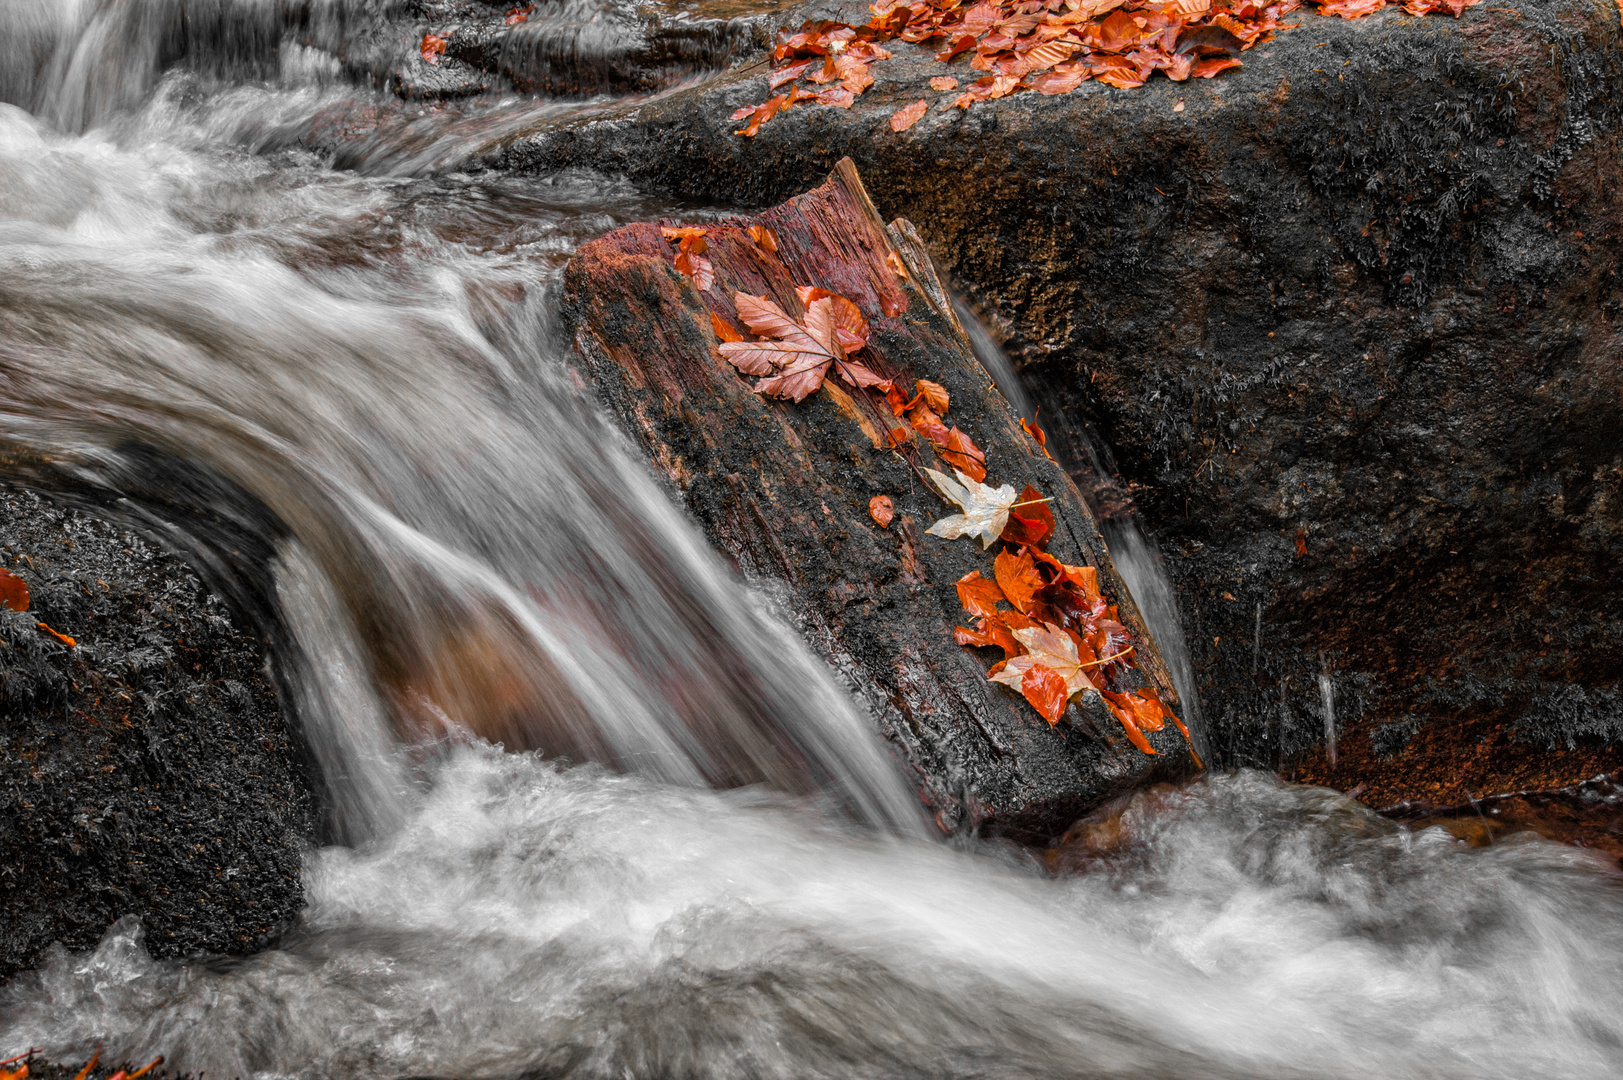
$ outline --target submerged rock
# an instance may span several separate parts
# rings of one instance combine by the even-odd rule
[[[1226,762],[1277,765],[1351,729],[1381,729],[1397,753],[1407,732],[1483,712],[1527,743],[1529,768],[1539,768],[1538,748],[1623,738],[1623,574],[1623,459],[1618,453],[1623,184],[1623,37],[1615,7],[1560,0],[1519,0],[1447,18],[1410,19],[1394,9],[1355,22],[1298,13],[1299,27],[1245,54],[1245,68],[1210,80],[1156,81],[1129,92],[1090,82],[1062,97],[1023,93],[961,112],[924,85],[943,66],[901,42],[851,109],[798,104],[743,139],[728,115],[769,96],[763,67],[572,123],[540,123],[489,160],[538,171],[588,165],[696,199],[766,206],[810,184],[843,154],[856,161],[881,211],[914,220],[935,257],[1000,330],[1051,426],[1092,429],[1115,454],[1078,476],[1108,510],[1136,507],[1156,534],[1179,591],[1216,748]],[[931,111],[900,135],[885,123],[894,109],[923,98]],[[853,6],[803,9],[862,21]]]
[[[0,925],[0,979],[37,964],[54,941],[76,950],[93,947],[116,918],[138,915],[155,956],[246,952],[262,945],[290,923],[302,906],[301,856],[316,832],[314,806],[299,750],[290,740],[265,670],[266,647],[182,562],[129,532],[75,511],[60,509],[27,492],[0,491],[0,548],[5,566],[27,582],[32,602],[28,613],[0,612]],[[72,650],[37,629],[36,619],[78,641]]]

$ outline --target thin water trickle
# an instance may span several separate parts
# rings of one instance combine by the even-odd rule
[[[1317,680],[1324,726],[1324,734],[1329,763],[1333,767],[1337,762],[1337,732],[1335,708],[1335,690],[1332,678],[1327,670],[1317,675]]]
[[[376,130],[373,177],[334,168],[283,136],[336,103],[381,103],[290,46],[276,67],[232,45],[279,4],[45,0],[17,6],[19,32],[0,42],[0,271],[0,445],[136,499],[212,492],[203,510],[278,538],[273,567],[240,567],[206,535],[166,534],[229,573],[270,575],[293,706],[322,765],[336,843],[307,853],[303,920],[276,947],[239,960],[153,961],[132,918],[118,922],[93,954],[61,952],[0,991],[0,1056],[39,1046],[56,1060],[168,1058],[173,1070],[243,1077],[1202,1077],[1585,1078],[1623,1073],[1623,890],[1613,869],[1584,852],[1532,840],[1468,851],[1437,830],[1412,833],[1333,793],[1242,773],[1141,797],[1099,829],[1075,876],[1049,877],[1030,856],[1001,846],[934,844],[859,711],[759,595],[729,576],[571,380],[552,330],[550,282],[575,246],[621,221],[672,211],[605,177],[441,174],[433,166],[538,103],[479,102],[425,139],[424,130]],[[226,31],[165,59],[106,28],[207,7]],[[1117,535],[1117,559],[1154,561]],[[541,752],[599,761],[567,769]]]

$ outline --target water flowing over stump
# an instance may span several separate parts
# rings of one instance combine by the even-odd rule
[[[842,161],[823,186],[754,217],[709,225],[708,241],[715,282],[703,293],[673,266],[674,248],[655,223],[627,226],[583,247],[566,272],[565,316],[586,376],[679,493],[714,545],[769,593],[867,706],[944,830],[990,818],[994,829],[1040,835],[1130,787],[1192,773],[1194,763],[1172,724],[1151,737],[1157,757],[1136,751],[1095,694],[1078,699],[1053,729],[1017,694],[985,677],[999,653],[956,645],[953,626],[967,623],[954,583],[974,570],[991,577],[992,555],[971,539],[946,540],[923,531],[953,511],[891,445],[896,420],[879,396],[827,382],[801,404],[761,396],[718,353],[711,312],[732,320],[734,290],[770,297],[792,315],[800,311],[795,286],[821,286],[855,301],[870,321],[883,375],[940,382],[951,394],[949,417],[985,450],[989,484],[1032,485],[1055,500],[1056,536],[1050,548],[1061,561],[1098,566],[1101,587],[1140,646],[1140,667],[1130,674],[1175,703],[1171,682],[1075,486],[1029,436],[976,360],[913,226],[903,219],[884,226],[849,161]],[[896,517],[884,528],[870,515],[869,500],[882,494],[894,501]],[[746,229],[764,225],[777,237],[775,256],[756,245]],[[921,440],[912,441],[922,465],[944,469]]]
[[[854,158],[880,207],[916,221],[939,266],[993,324],[1047,416],[1085,422],[1114,453],[1103,465],[1154,531],[1179,598],[1216,757],[1228,764],[1279,766],[1321,755],[1300,777],[1367,791],[1374,805],[1422,796],[1446,804],[1495,792],[1562,784],[1623,763],[1622,607],[1618,357],[1623,296],[1623,26],[1611,0],[1493,0],[1451,17],[1410,18],[1395,9],[1353,21],[1296,13],[1300,27],[1245,52],[1242,71],[1121,91],[1093,81],[1056,98],[1028,92],[963,110],[937,105],[904,133],[889,129],[892,112],[920,98],[939,65],[929,47],[900,43],[850,109],[796,104],[744,139],[727,116],[770,95],[764,65],[618,112],[537,124],[490,160],[544,172],[588,164],[688,198],[762,207],[804,188],[844,154]],[[1327,725],[1340,731],[1339,765],[1330,768],[1321,751]]]

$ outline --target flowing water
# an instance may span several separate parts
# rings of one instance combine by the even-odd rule
[[[0,992],[0,1054],[39,1046],[55,1058],[168,1056],[171,1068],[215,1076],[702,1077],[1588,1077],[1623,1074],[1623,896],[1615,869],[1588,853],[1531,839],[1468,850],[1437,830],[1414,833],[1333,794],[1246,772],[1142,797],[1065,848],[1062,875],[1014,848],[933,841],[861,714],[760,593],[733,579],[576,388],[553,324],[554,279],[571,249],[619,222],[679,210],[596,175],[532,177],[454,172],[468,147],[517,121],[594,104],[487,100],[385,126],[346,169],[299,148],[296,134],[326,109],[394,106],[342,81],[319,51],[281,41],[292,5],[266,1],[10,0],[0,51],[0,276],[0,448],[78,489],[125,496],[222,582],[261,583],[292,702],[322,767],[332,843],[308,854],[304,921],[274,949],[239,960],[152,961],[128,918],[90,955],[58,954]],[[270,566],[238,565],[225,538],[233,527],[275,542]],[[305,4],[302,18],[362,19],[370,5]]]

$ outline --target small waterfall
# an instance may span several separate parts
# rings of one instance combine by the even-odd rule
[[[1033,395],[991,333],[962,297],[953,297],[954,309],[979,360],[1017,414],[1038,421],[1048,435],[1048,449],[1075,478],[1096,518],[1117,569],[1138,606],[1147,627],[1155,639],[1179,697],[1182,715],[1202,760],[1211,761],[1211,748],[1177,598],[1155,543],[1126,496],[1110,479],[1115,469],[1107,467],[1098,443],[1082,423],[1070,420],[1060,408],[1043,409],[1043,394]]]

